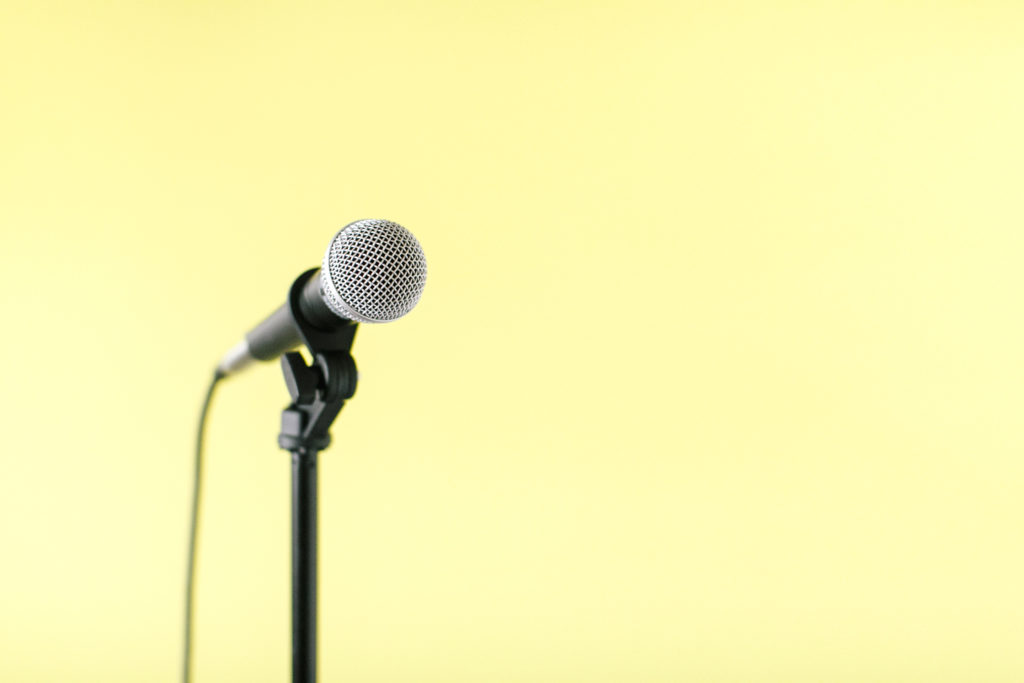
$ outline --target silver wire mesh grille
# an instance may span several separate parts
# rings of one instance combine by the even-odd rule
[[[407,314],[419,300],[426,282],[426,261],[420,244],[412,234],[399,224],[386,220],[369,219],[351,223],[336,234],[327,249],[321,270],[321,283],[326,303],[338,315],[358,322],[373,323],[393,321]]]

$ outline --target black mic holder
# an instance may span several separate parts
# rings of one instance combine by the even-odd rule
[[[297,277],[289,292],[287,306],[300,337],[312,356],[312,363],[308,365],[300,352],[289,352],[282,355],[281,364],[291,402],[282,412],[278,442],[281,448],[290,451],[292,456],[292,683],[313,683],[317,678],[317,456],[331,441],[329,429],[348,398],[354,396],[357,380],[357,369],[350,352],[358,325],[347,321],[331,331],[313,326],[303,315],[300,302],[305,285],[318,269],[312,269]]]

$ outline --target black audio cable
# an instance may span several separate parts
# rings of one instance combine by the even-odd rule
[[[197,429],[193,478],[193,488],[185,593],[184,642],[182,677],[183,683],[191,683],[191,651],[193,624],[194,590],[194,581],[197,559],[197,545],[202,484],[204,439],[207,417],[215,390],[219,382],[225,377],[219,369],[212,377],[202,406]]]

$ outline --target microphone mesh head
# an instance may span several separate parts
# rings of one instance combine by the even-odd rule
[[[351,223],[337,233],[332,240],[325,254],[321,270],[321,286],[327,306],[339,316],[361,323],[376,323],[393,321],[407,314],[419,300],[426,282],[426,260],[419,242],[411,233],[399,224],[386,220],[369,219]]]

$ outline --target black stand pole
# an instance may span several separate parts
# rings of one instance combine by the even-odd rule
[[[317,668],[317,510],[318,454],[331,443],[329,429],[347,399],[354,394],[357,377],[356,367],[350,353],[357,325],[352,322],[332,331],[325,331],[315,327],[302,316],[299,301],[305,283],[317,270],[313,269],[300,276],[293,285],[289,294],[288,305],[297,330],[313,357],[313,364],[307,365],[301,353],[291,352],[283,355],[281,360],[284,377],[292,402],[282,413],[279,445],[292,453],[292,683],[315,683]]]
[[[293,647],[292,656],[293,681],[300,682],[316,681],[317,580],[317,452],[307,453],[298,451],[292,453],[292,636]]]

